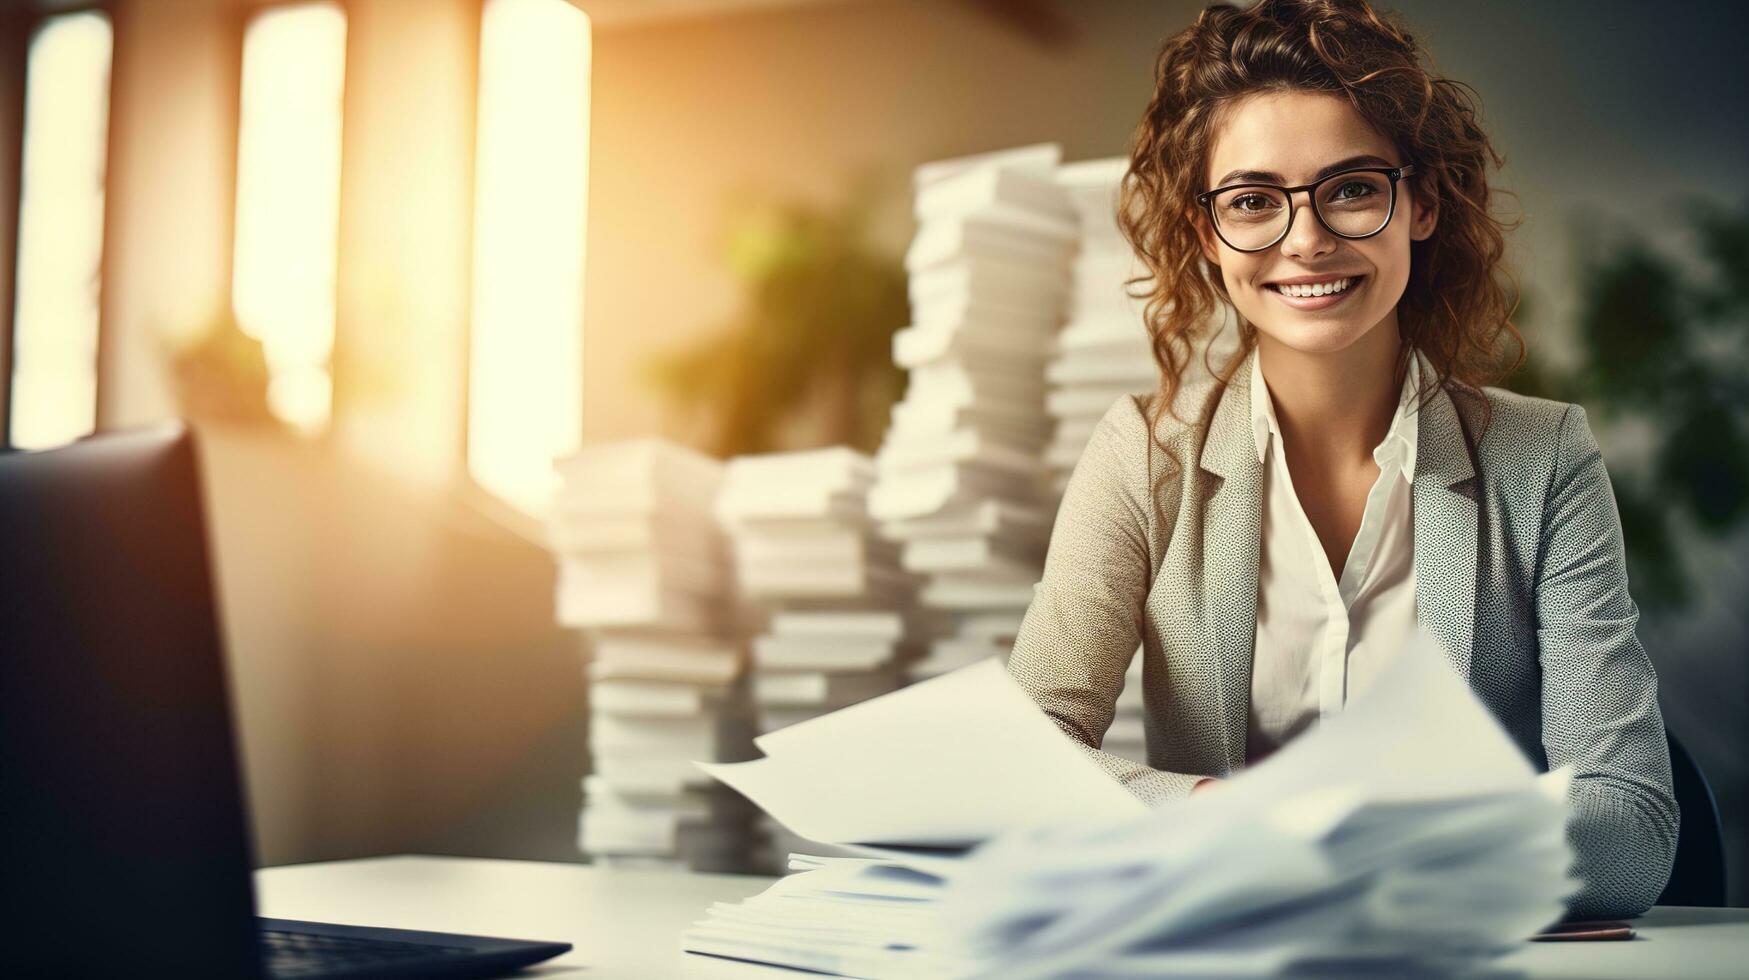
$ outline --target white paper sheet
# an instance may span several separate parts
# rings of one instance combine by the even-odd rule
[[[698,763],[700,768],[748,797],[799,835],[825,843],[895,843],[936,845],[971,845],[1017,827],[1068,820],[1114,820],[1145,813],[1144,804],[1089,761],[1011,679],[999,659],[992,659],[755,739],[767,758],[728,765]]]
[[[1557,918],[1575,883],[1567,873],[1572,854],[1564,835],[1566,771],[1539,776],[1463,679],[1452,672],[1437,639],[1420,630],[1362,697],[1257,766],[1196,797],[1168,804],[1138,819],[1034,828],[992,841],[968,855],[944,883],[940,910],[946,950],[981,964],[977,977],[1019,978],[1070,975],[1241,975],[1325,969],[1370,975],[1426,975],[1477,966]]]
[[[1337,783],[1362,787],[1368,799],[1376,802],[1434,800],[1519,788],[1537,772],[1464,681],[1452,672],[1442,645],[1428,631],[1419,628],[1372,683],[1380,693],[1359,697],[1340,714],[1322,719],[1311,737],[1298,738],[1253,768],[1196,800],[1212,802],[1223,797],[1235,807],[1281,801],[1305,790]]]

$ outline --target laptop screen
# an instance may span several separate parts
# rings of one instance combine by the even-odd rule
[[[193,436],[184,426],[171,426],[92,438],[52,451],[0,455],[0,794],[5,795],[0,878],[11,941],[5,958],[11,975],[109,974],[248,977],[258,973],[249,871],[251,862],[211,579]]]

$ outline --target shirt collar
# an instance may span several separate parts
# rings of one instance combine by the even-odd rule
[[[1419,388],[1420,354],[1412,351],[1397,407],[1387,434],[1373,452],[1374,460],[1382,467],[1392,460],[1397,461],[1400,472],[1406,482],[1413,483],[1418,445],[1418,421],[1412,409],[1416,402]],[[1280,437],[1279,424],[1261,372],[1259,353],[1254,349],[1250,355],[1250,415],[1259,463],[1263,462],[1272,437]]]
[[[1250,415],[1258,459],[1260,464],[1265,460],[1271,436],[1280,434],[1277,419],[1261,372],[1259,351],[1254,348],[1250,354]]]

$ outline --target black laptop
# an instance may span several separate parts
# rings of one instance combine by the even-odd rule
[[[114,976],[167,977],[483,977],[499,975],[565,952],[570,945],[256,918],[250,875],[252,864],[212,591],[193,436],[175,424],[148,430],[95,437],[49,452],[0,454],[0,821],[0,921],[5,929],[0,975],[13,977]]]

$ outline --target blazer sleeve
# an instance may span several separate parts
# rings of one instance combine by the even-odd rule
[[[1542,738],[1549,766],[1572,765],[1574,777],[1570,790],[1568,837],[1574,848],[1581,889],[1569,902],[1571,916],[1582,918],[1615,918],[1641,914],[1653,904],[1668,879],[1675,851],[1678,815],[1654,669],[1635,632],[1639,613],[1629,594],[1621,525],[1601,453],[1580,406],[1568,406],[1560,424],[1556,465],[1543,516],[1543,544],[1536,585],[1537,626],[1542,673]]]
[[[1161,771],[1100,750],[1128,667],[1138,648],[1149,563],[1146,423],[1134,401],[1125,396],[1103,415],[1069,479],[1053,526],[1043,573],[1024,617],[1008,663],[1009,672],[1041,708],[1094,762],[1150,806],[1187,796],[1202,776]]]

